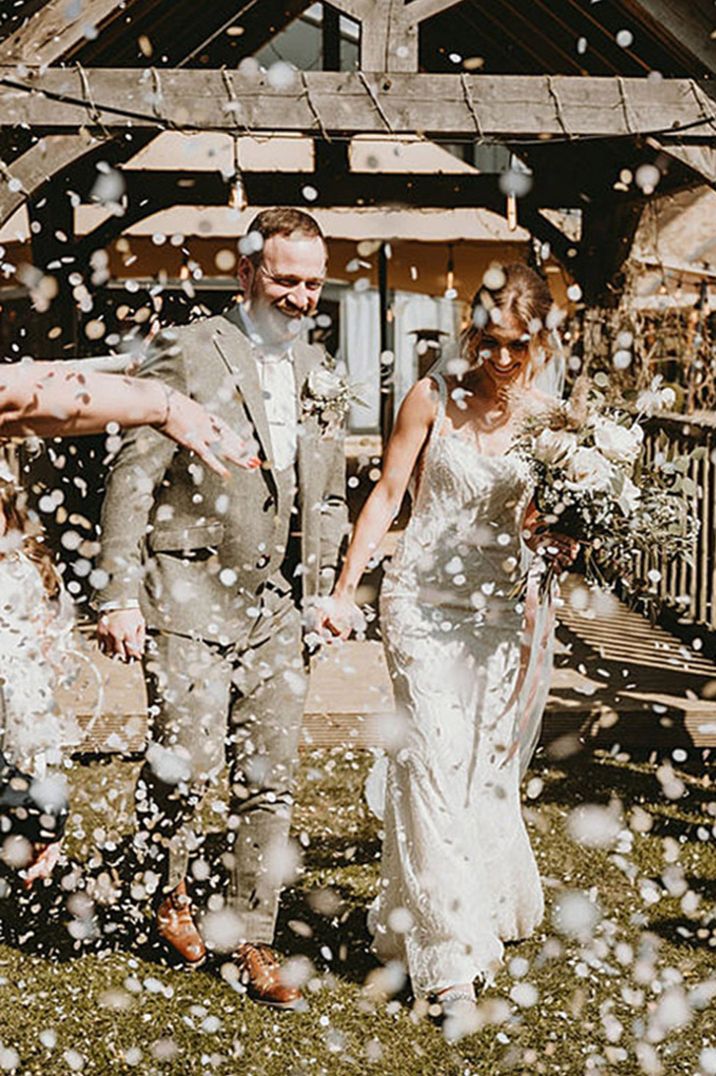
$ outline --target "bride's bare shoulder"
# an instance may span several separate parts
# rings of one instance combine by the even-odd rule
[[[411,388],[405,399],[411,398],[416,404],[428,406],[428,405],[434,409],[436,403],[439,398],[439,390],[437,382],[432,376],[425,376],[417,381]]]
[[[418,422],[422,424],[430,424],[434,418],[439,398],[439,392],[435,381],[429,377],[424,377],[417,381],[406,394],[400,409],[400,415],[405,422]]]

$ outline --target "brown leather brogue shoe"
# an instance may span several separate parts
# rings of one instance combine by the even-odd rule
[[[282,981],[280,964],[276,954],[269,945],[262,943],[244,943],[234,952],[234,960],[240,974],[240,981],[246,988],[248,995],[253,1001],[280,1009],[293,1010],[302,1006],[303,1002],[302,995],[296,987]]]
[[[191,901],[187,893],[186,884],[183,880],[159,905],[156,915],[156,929],[159,936],[169,948],[173,955],[177,957],[188,967],[198,967],[206,960],[206,951],[204,942],[193,919]]]

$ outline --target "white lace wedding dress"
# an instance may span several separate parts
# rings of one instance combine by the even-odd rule
[[[510,596],[523,555],[520,533],[530,491],[525,465],[514,455],[488,456],[480,453],[477,442],[456,432],[443,433],[447,389],[440,373],[435,375],[440,397],[412,515],[384,579],[381,596],[381,625],[399,713],[404,723],[401,742],[389,757],[386,783],[381,888],[368,920],[379,957],[404,961],[417,995],[480,977],[490,983],[502,958],[504,941],[527,937],[543,918],[543,899],[538,870],[522,817],[519,790],[521,756],[514,739],[520,734],[520,699],[515,700],[523,639],[522,614]],[[546,691],[540,683],[538,710],[543,707]],[[535,725],[521,733],[534,742]]]
[[[4,705],[0,711],[0,748],[12,764],[39,777],[43,777],[48,765],[56,765],[61,761],[63,748],[80,742],[81,734],[73,714],[59,711],[54,698],[59,678],[76,672],[75,651],[72,646],[72,605],[66,594],[56,601],[48,600],[37,566],[22,552],[14,551],[0,557],[0,689],[4,697]]]

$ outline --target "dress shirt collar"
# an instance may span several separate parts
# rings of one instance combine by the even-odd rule
[[[291,346],[292,341],[283,341],[276,343],[268,343],[264,341],[259,330],[243,302],[238,304],[238,311],[246,334],[253,345],[256,354],[260,361],[268,363],[278,363],[286,359],[292,360]]]

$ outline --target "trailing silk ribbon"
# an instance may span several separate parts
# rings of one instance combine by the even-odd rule
[[[540,715],[535,714],[539,694],[538,690],[545,668],[556,618],[553,598],[555,583],[550,588],[545,598],[541,596],[542,573],[545,565],[536,557],[528,571],[524,601],[523,633],[520,648],[520,664],[516,682],[506,705],[500,716],[504,716],[516,707],[520,708],[521,716],[503,765],[507,764],[521,748],[525,748],[534,738]],[[522,770],[526,768],[527,760],[523,759]]]

